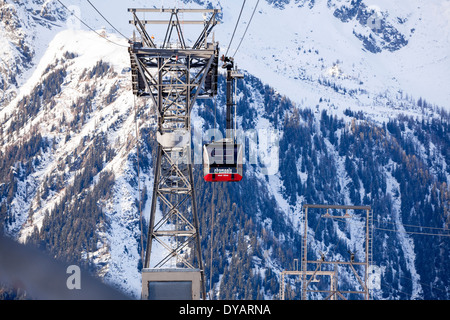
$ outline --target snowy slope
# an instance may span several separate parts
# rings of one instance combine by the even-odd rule
[[[319,78],[329,79],[351,90],[364,89],[372,96],[367,100],[362,96],[336,102],[358,108],[367,107],[377,94],[388,94],[393,98],[399,91],[416,99],[421,97],[433,104],[448,108],[449,91],[445,84],[449,82],[449,56],[450,36],[448,31],[450,11],[449,1],[432,1],[415,0],[400,4],[387,1],[357,1],[355,6],[348,1],[317,0],[306,3],[302,1],[260,1],[246,36],[235,58],[238,66],[257,76],[298,102],[302,102],[313,108],[320,97],[331,94],[316,83]],[[131,37],[134,28],[127,23],[132,18],[126,9],[130,7],[169,7],[194,8],[208,6],[222,9],[223,23],[215,29],[216,38],[225,54],[242,2],[237,0],[225,1],[157,1],[150,5],[145,1],[115,1],[92,1],[108,20],[126,36]],[[79,7],[77,14],[92,27],[99,29],[103,27],[109,32],[117,32],[85,1],[74,0],[65,4]],[[241,19],[229,51],[233,55],[253,11],[256,1],[247,1]],[[381,52],[373,53],[366,49],[358,36],[373,36],[375,45],[382,47]],[[377,33],[368,25],[367,18],[373,15],[379,17],[382,25],[387,31]],[[398,44],[398,50],[394,50],[396,38],[401,36],[406,44]]]
[[[237,65],[255,75],[301,105],[312,108],[318,105],[320,109],[334,110],[341,116],[344,109],[362,110],[380,122],[399,113],[408,113],[417,107],[416,102],[420,97],[430,103],[448,110],[449,91],[446,85],[449,81],[449,51],[450,41],[448,31],[449,1],[435,1],[431,3],[415,0],[401,5],[387,1],[369,2],[332,1],[320,0],[316,1],[260,1],[246,36],[235,57]],[[154,2],[150,7],[168,7],[195,8],[210,6],[222,9],[222,22],[215,30],[215,37],[219,41],[222,55],[227,50],[241,6],[241,1],[166,1]],[[150,6],[144,1],[112,1],[108,2],[92,1],[95,5],[112,24],[125,36],[131,37],[134,28],[127,23],[131,16],[126,9],[130,7],[143,7]],[[90,5],[83,1],[72,1],[66,4],[78,7],[77,14],[92,27],[110,32],[117,33]],[[256,1],[246,3],[235,36],[228,53],[233,55],[253,11]],[[372,30],[367,21],[372,16],[379,18],[383,31]],[[163,30],[150,28],[149,32],[156,36],[156,41]],[[368,45],[380,48],[379,52],[371,52]],[[329,84],[341,88],[338,95]],[[154,19],[165,19],[165,16],[156,14]],[[322,99],[330,99],[323,105],[318,102]],[[368,37],[369,45],[360,37]],[[186,15],[186,20],[197,18]],[[423,110],[415,110],[416,115]]]
[[[37,170],[24,181],[19,183],[18,195],[12,203],[11,209],[16,218],[14,223],[7,228],[9,234],[19,237],[22,242],[32,233],[35,227],[41,228],[46,212],[51,211],[60,200],[65,191],[53,192],[44,202],[26,202],[24,189],[35,194],[42,187],[46,177],[56,174],[63,175],[68,186],[80,170],[59,170],[63,158],[70,163],[76,160],[73,156],[87,138],[107,133],[110,144],[116,146],[115,150],[118,155],[110,162],[105,164],[104,171],[112,171],[116,177],[115,196],[105,205],[106,215],[110,222],[110,229],[101,231],[101,242],[98,246],[98,252],[87,253],[97,262],[109,263],[99,273],[107,278],[113,274],[116,283],[120,283],[121,274],[128,287],[134,288],[133,295],[140,289],[140,279],[137,272],[130,272],[130,268],[137,271],[139,256],[135,239],[140,237],[139,229],[135,230],[138,234],[133,237],[126,231],[140,218],[135,206],[138,191],[130,185],[136,174],[129,161],[130,147],[136,152],[136,146],[133,97],[129,77],[129,58],[127,50],[103,39],[91,32],[67,30],[57,34],[49,44],[45,53],[35,68],[33,73],[23,85],[17,97],[7,106],[0,111],[2,119],[10,119],[3,128],[7,129],[17,111],[17,104],[32,93],[46,77],[50,65],[51,70],[60,69],[66,73],[61,92],[50,100],[39,113],[28,122],[24,128],[17,132],[12,143],[26,138],[29,128],[34,127],[44,136],[52,141],[55,146],[40,156],[41,162]],[[74,131],[70,124],[79,111],[74,108],[74,104],[79,104],[79,100],[92,99],[91,111],[80,129]],[[109,65],[108,71],[99,81],[98,77],[92,79],[86,78],[86,70],[92,70],[100,60]],[[112,103],[106,104],[104,99],[113,92],[120,92]],[[150,177],[143,175],[141,183],[151,185]],[[113,36],[113,40],[126,46],[126,42]],[[60,124],[55,131],[55,122]],[[3,142],[3,149],[9,145]]]
[[[403,34],[409,44],[393,52],[386,50],[375,54],[364,49],[361,42],[353,33],[370,34],[377,36],[370,28],[354,18],[344,22],[334,16],[334,12],[342,6],[349,5],[349,1],[320,1],[316,1],[311,9],[307,6],[300,7],[292,1],[282,9],[274,10],[266,3],[262,1],[253,19],[252,24],[236,58],[240,66],[273,85],[283,93],[297,100],[307,99],[316,92],[322,94],[314,81],[321,77],[329,77],[334,63],[338,64],[340,79],[334,80],[348,88],[362,88],[373,94],[387,92],[394,94],[400,90],[417,98],[421,96],[448,109],[449,91],[447,87],[450,62],[448,56],[450,41],[448,30],[449,18],[448,12],[449,6],[448,1],[435,1],[431,3],[424,1],[409,1],[400,5],[390,1],[363,1],[369,5],[378,7],[386,22],[391,24]],[[237,4],[231,3],[224,10],[224,17],[231,17],[224,22],[232,25],[235,15],[226,14],[236,11]],[[311,86],[306,87],[302,79],[313,79]],[[243,21],[248,20],[251,8],[247,8]],[[318,101],[313,99],[309,104],[314,104]],[[237,44],[235,40],[231,53]]]
[[[24,1],[13,2],[4,0],[0,2],[0,42],[1,46],[0,75],[0,89],[2,93],[0,100],[2,106],[16,95],[18,90],[30,75],[30,70],[39,61],[46,50],[48,44],[55,35],[55,30],[66,27],[64,21],[66,13],[52,1],[41,1],[37,0],[22,2]]]

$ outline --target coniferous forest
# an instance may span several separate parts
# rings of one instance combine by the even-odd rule
[[[340,117],[327,110],[318,112],[315,107],[297,105],[251,75],[246,75],[245,81],[239,83],[238,115],[244,130],[254,128],[257,118],[264,117],[280,132],[279,149],[278,188],[275,193],[269,176],[261,177],[259,164],[246,164],[244,181],[231,184],[203,182],[201,165],[195,165],[195,180],[207,290],[212,289],[212,299],[279,299],[280,271],[292,269],[294,259],[300,259],[302,247],[301,204],[312,203],[371,205],[374,216],[373,263],[382,269],[382,288],[373,295],[377,299],[449,299],[450,247],[448,228],[450,223],[448,178],[450,174],[450,114],[438,110],[439,117],[425,117],[400,115],[382,123],[366,119],[363,112],[355,112],[348,108]],[[125,116],[119,117],[105,130],[98,130],[76,141],[74,151],[57,160],[57,169],[42,177],[42,183],[31,185],[31,176],[43,165],[46,155],[72,140],[90,120],[91,115],[102,107],[98,102],[99,95],[103,105],[113,104],[118,98],[120,85],[116,84],[102,92],[90,90],[89,81],[117,74],[108,63],[100,62],[92,69],[82,73],[85,83],[86,97],[72,102],[73,120],[62,118],[51,132],[60,132],[63,138],[44,137],[35,126],[14,144],[0,150],[0,230],[10,230],[17,217],[13,208],[18,196],[30,205],[28,221],[50,199],[54,199],[52,208],[44,210],[41,228],[35,227],[26,240],[62,261],[74,261],[87,268],[94,274],[100,274],[107,262],[96,262],[91,254],[106,242],[102,235],[110,231],[111,215],[106,204],[114,198],[118,177],[108,164],[124,153],[131,172],[151,176],[155,149],[154,127],[145,123],[152,120],[146,105],[140,105],[137,115],[141,121],[139,146],[141,155],[138,162],[136,141],[131,136],[111,141],[107,134],[127,125]],[[8,132],[2,131],[3,141],[8,141],[15,126],[20,127],[43,108],[58,108],[54,99],[66,75],[63,68],[49,72],[40,85],[19,106]],[[315,232],[313,242],[332,256],[346,256],[352,245],[350,227],[327,225],[316,216],[309,223]],[[147,186],[140,189],[141,197],[137,196],[138,183],[135,176],[127,182],[136,191],[132,211],[137,213],[140,205],[148,204],[152,191]],[[213,101],[204,101],[198,108],[198,117],[205,120],[205,129],[212,128],[214,121]],[[288,284],[289,297],[299,298],[300,284],[293,282]],[[218,108],[216,122],[225,123],[224,108]],[[3,298],[18,297],[10,291],[2,290]],[[217,100],[217,105],[224,105],[225,97],[222,91]],[[131,226],[136,233],[139,223],[137,219]],[[139,239],[135,237],[137,248],[142,251]],[[66,54],[66,64],[75,56]],[[279,203],[278,194],[286,201],[283,205]],[[224,88],[224,80],[221,76],[219,86]],[[424,108],[423,99],[416,103]],[[411,248],[415,257],[408,256]],[[342,286],[351,286],[350,280]],[[135,271],[142,267],[142,260]]]

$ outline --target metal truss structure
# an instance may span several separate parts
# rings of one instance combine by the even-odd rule
[[[373,217],[370,206],[354,206],[332,205],[303,204],[305,214],[301,268],[300,272],[298,269],[298,262],[295,270],[282,272],[282,282],[280,288],[280,297],[283,301],[285,297],[285,286],[284,282],[285,276],[291,275],[300,276],[302,283],[302,300],[307,300],[307,293],[328,293],[325,299],[335,300],[336,299],[346,299],[346,295],[352,294],[355,295],[361,295],[364,299],[369,300],[369,271],[372,264],[372,251],[373,233],[372,229]],[[308,209],[326,209],[326,213],[320,217],[340,220],[344,221],[353,217],[348,214],[348,210],[362,210],[366,212],[365,222],[364,259],[356,262],[354,253],[350,253],[350,259],[343,261],[327,261],[322,253],[321,260],[308,260]],[[361,289],[349,290],[341,290],[338,285],[338,278],[339,268],[346,267],[350,268],[351,272],[357,280]],[[317,276],[322,277],[326,276],[330,277],[329,284],[329,289],[317,290],[309,289],[311,282],[318,282]],[[345,215],[330,215],[328,209],[345,210]],[[333,270],[321,270],[325,266],[334,266]]]
[[[133,92],[137,97],[149,97],[156,107],[157,117],[157,134],[158,148],[156,154],[156,165],[154,169],[154,184],[144,268],[163,268],[172,263],[178,268],[198,269],[201,273],[203,299],[206,295],[200,241],[200,236],[191,157],[191,129],[190,114],[197,98],[208,98],[217,94],[218,43],[208,40],[214,26],[218,23],[216,17],[218,9],[127,9],[134,16],[130,23],[135,25],[140,37],[140,41],[132,40],[129,51],[131,61]],[[167,26],[163,41],[157,45],[145,28],[150,24]],[[190,42],[184,35],[184,25],[199,25],[204,26],[195,41]],[[170,15],[168,20],[149,20],[139,19],[138,13]],[[158,244],[167,253],[162,256],[152,257],[153,242]],[[202,14],[203,20],[180,20],[180,14]]]

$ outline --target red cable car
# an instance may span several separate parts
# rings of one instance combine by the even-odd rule
[[[203,147],[203,160],[204,180],[210,182],[234,182],[242,180],[243,174],[243,150],[242,145],[234,143],[232,140],[227,139],[223,139],[216,142],[211,142]]]
[[[233,84],[236,78],[243,78],[243,75],[234,70],[234,59],[223,56],[221,60],[225,63],[222,67],[227,69],[227,80],[226,78],[227,88],[226,117],[226,138],[216,141],[211,142],[203,147],[203,155],[204,177],[205,181],[212,182],[219,182],[217,181],[229,182],[240,181],[243,177],[243,150],[242,145],[236,143],[235,128],[236,125],[233,125],[233,118],[232,107],[236,114],[236,107],[233,101]]]

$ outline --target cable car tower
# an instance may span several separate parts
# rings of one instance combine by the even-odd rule
[[[134,25],[142,39],[130,41],[129,53],[131,61],[133,93],[139,97],[149,97],[156,107],[157,117],[157,140],[156,165],[154,169],[154,183],[149,226],[143,273],[143,298],[151,298],[152,292],[170,292],[161,298],[187,298],[176,295],[185,290],[187,286],[170,286],[168,280],[174,280],[170,283],[186,283],[193,279],[192,274],[199,274],[202,295],[205,300],[206,294],[203,264],[200,243],[199,221],[197,211],[191,156],[191,130],[190,113],[197,98],[209,98],[217,94],[218,42],[209,42],[208,38],[214,26],[218,23],[216,16],[220,9],[163,9],[127,9],[134,17],[129,23]],[[166,31],[162,43],[156,44],[146,29],[146,25],[167,25]],[[192,46],[184,34],[187,25],[199,25],[203,27]],[[144,13],[148,16],[166,14],[169,20],[145,20],[138,17],[137,13]],[[183,20],[185,14],[202,14],[203,20]],[[191,299],[199,299],[199,292],[195,292],[197,285],[192,285]],[[165,252],[157,255],[152,252],[155,247],[159,248],[158,253]],[[154,281],[156,287],[151,287]]]

